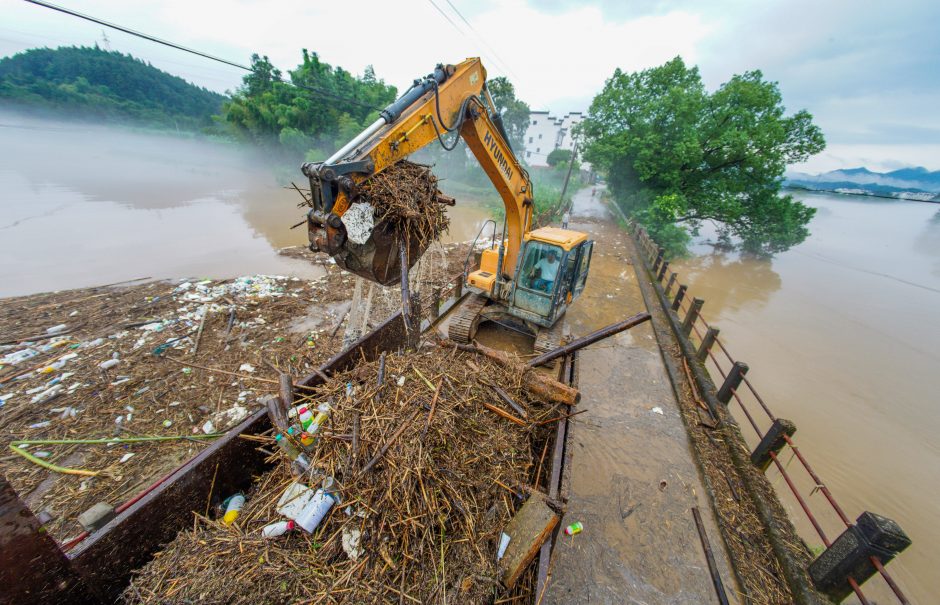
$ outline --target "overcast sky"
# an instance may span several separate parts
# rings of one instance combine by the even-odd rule
[[[119,0],[55,0],[58,4],[245,64],[252,52],[266,54],[284,71],[297,65],[302,47],[318,53],[323,60],[360,74],[371,63],[379,77],[402,90],[438,62],[455,63],[467,56],[482,56],[491,76],[506,75],[515,83],[518,95],[535,109],[547,109],[555,113],[586,109],[616,67],[635,70],[658,65],[677,55],[700,67],[706,86],[715,88],[735,73],[756,68],[780,84],[788,110],[808,109],[827,135],[828,149],[799,170],[817,171],[862,165],[881,170],[914,165],[940,170],[940,1],[904,0],[894,2],[782,0],[644,1],[608,0],[347,0],[343,2],[307,0],[162,0],[156,3]],[[8,55],[30,47],[102,43],[102,27],[17,0],[0,0],[0,54]],[[244,72],[110,30],[106,32],[111,48],[134,55],[196,83],[218,91],[234,89]]]

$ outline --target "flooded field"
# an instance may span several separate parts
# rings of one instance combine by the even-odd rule
[[[285,188],[291,178],[303,187],[301,171],[272,166],[262,155],[230,145],[82,124],[53,122],[0,113],[0,146],[4,156],[0,168],[0,253],[5,261],[0,269],[0,297],[96,285],[143,277],[166,278],[186,276],[218,278],[251,273],[287,274],[305,277],[318,275],[317,266],[277,256],[277,248],[308,243],[304,227],[289,229],[305,217],[296,192]],[[473,239],[489,212],[471,200],[462,199],[450,213],[453,225],[448,241]]]
[[[695,257],[672,265],[695,295],[706,300],[703,313],[718,328],[732,355],[750,364],[749,378],[779,416],[794,420],[798,428],[796,440],[852,518],[865,509],[896,519],[915,542],[890,567],[914,600],[931,603],[936,597],[935,570],[940,560],[940,449],[940,411],[936,406],[940,382],[940,325],[936,313],[940,300],[940,207],[933,204],[833,195],[807,194],[799,197],[818,210],[807,242],[770,260],[757,260],[715,252],[711,246],[697,245]],[[824,510],[821,493],[812,495],[814,509]],[[787,487],[777,476],[778,490]]]

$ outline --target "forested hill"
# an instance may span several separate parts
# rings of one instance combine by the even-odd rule
[[[129,55],[104,50],[96,47],[69,47],[32,49],[0,60],[0,104],[62,111],[83,117],[135,122],[155,126],[195,130],[212,125],[211,116],[220,113],[224,96],[196,86],[176,76],[171,75]]]

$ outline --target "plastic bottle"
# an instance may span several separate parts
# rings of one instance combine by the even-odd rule
[[[223,523],[228,526],[232,524],[238,517],[245,502],[245,495],[238,493],[228,499],[225,508],[225,512],[223,516]]]
[[[329,417],[332,408],[326,403],[318,405],[318,413],[311,424],[307,429],[311,433],[316,433],[325,423]]]
[[[301,454],[300,450],[297,447],[289,438],[287,438],[282,434],[278,433],[275,437],[276,443],[280,448],[288,457],[292,461],[298,458]]]
[[[108,369],[113,367],[117,365],[120,361],[117,359],[109,359],[104,361],[99,364],[99,367],[103,369]]]
[[[313,420],[313,414],[305,407],[301,407],[298,412],[298,418],[301,424],[302,429],[306,430],[309,427]]]
[[[300,442],[303,449],[308,452],[312,450],[316,442],[315,437],[309,433],[305,432],[300,432]]]
[[[299,513],[295,519],[299,526],[309,533],[311,533],[316,530],[331,508],[338,500],[334,494],[327,492],[324,488],[319,488],[309,500],[303,510]]]
[[[262,537],[274,537],[282,535],[293,529],[297,524],[292,520],[288,521],[283,521],[270,524],[266,526],[262,529]]]

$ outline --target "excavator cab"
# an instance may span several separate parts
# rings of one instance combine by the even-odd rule
[[[594,243],[584,233],[551,227],[545,227],[526,234],[516,273],[515,287],[509,297],[507,308],[509,314],[545,328],[551,327],[565,312],[569,304],[579,296],[585,287]]]

